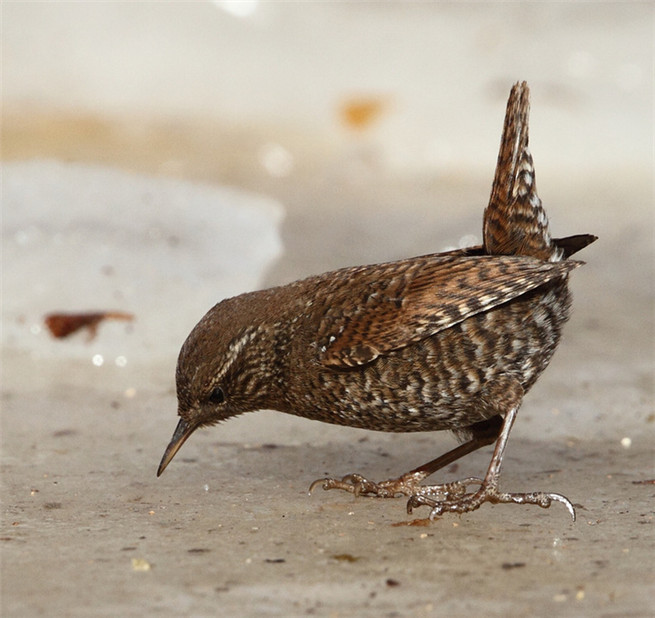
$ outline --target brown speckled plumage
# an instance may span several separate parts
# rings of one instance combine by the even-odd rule
[[[499,157],[490,202],[484,214],[483,246],[374,265],[348,268],[222,301],[208,312],[190,334],[180,353],[176,377],[180,422],[157,472],[161,473],[188,436],[197,428],[252,410],[268,408],[330,423],[393,432],[452,430],[467,441],[450,452],[398,478],[375,484],[358,475],[316,481],[324,487],[386,497],[400,494],[409,495],[408,509],[427,503],[433,517],[447,511],[464,512],[478,508],[484,501],[529,503],[547,507],[553,499],[564,503],[574,515],[570,502],[563,496],[538,492],[529,494],[501,493],[497,487],[505,444],[521,400],[551,360],[570,310],[568,273],[583,263],[566,258],[596,239],[590,234],[551,240],[546,215],[536,191],[532,159],[528,149],[528,87],[525,83],[514,85],[509,98]],[[444,485],[420,485],[425,477],[463,455],[492,442],[497,442],[487,476]],[[475,491],[467,492],[468,485],[479,485]]]

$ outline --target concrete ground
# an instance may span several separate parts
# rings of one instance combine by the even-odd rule
[[[38,296],[33,281],[59,281],[62,290],[76,273],[58,270],[57,254],[37,270],[26,267],[28,258],[3,264],[3,288],[13,296],[3,303],[2,430],[1,612],[3,616],[306,616],[553,616],[649,616],[655,614],[655,455],[652,159],[619,167],[585,163],[585,170],[558,168],[555,156],[540,175],[540,141],[532,138],[538,184],[556,236],[594,232],[600,239],[579,255],[588,264],[572,274],[574,313],[550,367],[525,399],[505,457],[502,487],[511,491],[547,490],[565,494],[576,504],[578,519],[574,524],[563,507],[484,506],[474,513],[425,522],[420,508],[408,517],[403,499],[377,500],[318,490],[308,497],[307,488],[315,478],[358,471],[376,480],[400,474],[450,449],[456,442],[447,434],[390,435],[327,425],[268,411],[249,414],[194,435],[159,480],[154,472],[176,423],[175,354],[186,333],[210,306],[184,286],[176,298],[163,297],[151,312],[138,314],[133,327],[106,323],[91,344],[81,335],[54,343],[31,320],[59,307],[29,304]],[[280,228],[283,254],[255,277],[262,286],[350,264],[367,263],[441,250],[479,232],[491,181],[503,109],[502,97],[497,97],[478,123],[491,133],[491,157],[441,173],[409,173],[381,159],[377,139],[358,132],[336,144],[316,139],[309,148],[297,132],[241,130],[201,121],[152,122],[138,128],[109,116],[47,110],[27,113],[18,106],[4,112],[3,159],[13,165],[35,165],[20,197],[28,205],[38,198],[39,171],[53,159],[86,177],[100,169],[137,172],[151,183],[157,205],[162,187],[184,198],[199,182],[233,186],[275,199],[286,211]],[[484,473],[491,451],[483,448],[438,476],[447,481]],[[132,345],[140,343],[126,363],[93,365],[94,346]],[[151,268],[135,261],[163,291],[197,280]],[[55,225],[75,196],[74,186],[54,195],[46,218]],[[541,134],[543,142],[567,139],[565,112]],[[184,252],[194,244],[193,228],[179,225],[176,244]],[[140,338],[149,323],[171,330],[162,341]],[[3,255],[10,253],[23,230],[3,229]],[[80,310],[116,308],[97,305],[79,288]],[[214,276],[207,272],[196,284],[213,297]],[[112,196],[121,180],[98,185],[98,195]],[[544,119],[554,106],[534,104],[533,115]],[[123,221],[107,220],[107,229],[131,224],[129,212]],[[616,123],[645,119],[617,112]],[[107,265],[130,259],[110,252]],[[286,150],[269,146],[272,138],[286,144]],[[186,180],[173,191],[170,176]]]

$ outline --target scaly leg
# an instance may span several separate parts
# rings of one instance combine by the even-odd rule
[[[436,495],[453,496],[464,495],[467,485],[474,484],[482,485],[483,480],[473,477],[447,484],[427,486],[419,485],[423,480],[438,470],[466,455],[482,447],[492,443],[497,439],[501,425],[500,416],[478,423],[479,429],[473,431],[473,438],[439,457],[397,478],[375,483],[358,474],[349,474],[340,479],[329,478],[314,480],[309,489],[310,494],[317,486],[322,485],[324,490],[337,489],[348,491],[356,496],[363,495],[373,495],[378,497],[389,498],[399,495],[411,496]]]
[[[565,496],[559,494],[538,492],[524,493],[507,493],[498,491],[498,486],[503,456],[511,429],[518,411],[518,405],[512,407],[505,417],[492,457],[490,464],[484,479],[475,493],[459,494],[452,497],[448,496],[445,500],[435,500],[421,493],[416,493],[411,496],[407,505],[408,514],[417,506],[426,505],[432,508],[429,516],[431,520],[447,512],[463,513],[475,510],[485,502],[489,502],[494,504],[501,503],[533,504],[547,509],[554,500],[565,504],[574,522],[576,518],[574,507]]]

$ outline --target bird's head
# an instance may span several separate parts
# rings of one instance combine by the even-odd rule
[[[176,382],[179,422],[159,466],[157,476],[161,474],[190,435],[200,427],[214,424],[234,416],[266,407],[272,382],[269,368],[273,351],[268,344],[267,330],[250,312],[242,309],[254,304],[241,296],[222,301],[208,312],[190,333],[179,354],[176,372]]]

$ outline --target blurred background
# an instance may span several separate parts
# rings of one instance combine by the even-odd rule
[[[511,83],[522,79],[530,83],[537,112],[531,123],[542,169],[558,168],[568,176],[589,172],[647,169],[652,155],[652,7],[646,3],[567,4],[563,3],[299,3],[218,0],[213,2],[105,3],[5,3],[3,10],[5,157],[41,154],[146,167],[164,173],[245,183],[257,170],[279,178],[339,162],[359,146],[384,173],[488,175],[499,137],[498,120]]]

